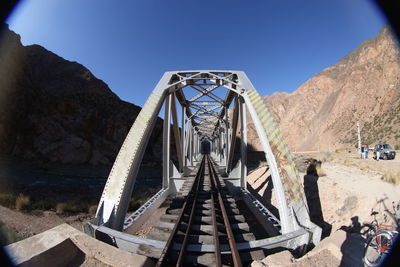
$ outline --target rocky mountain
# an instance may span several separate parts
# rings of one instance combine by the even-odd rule
[[[65,165],[103,166],[110,168],[128,131],[140,111],[140,107],[123,101],[111,91],[107,84],[97,78],[86,68],[79,63],[66,60],[38,45],[23,46],[20,41],[20,36],[9,30],[7,26],[3,25],[0,47],[0,153],[1,157],[12,157],[18,160],[24,160]],[[162,121],[159,119],[151,137],[144,161],[155,163],[160,156],[161,145]]]
[[[336,149],[354,148],[357,142],[357,134],[356,121],[360,122],[362,139],[363,143],[370,144],[381,142],[387,142],[395,146],[400,146],[400,52],[398,43],[386,25],[379,33],[377,37],[363,42],[358,48],[343,58],[336,64],[318,73],[292,93],[286,93],[278,92],[264,97],[266,104],[278,122],[286,139],[292,150],[303,151],[311,150],[332,151]],[[254,147],[260,148],[260,144],[255,139],[254,134],[249,134]]]

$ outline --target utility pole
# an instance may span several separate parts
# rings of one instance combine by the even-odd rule
[[[357,121],[357,126],[358,142],[358,150],[360,154],[360,158],[361,156],[361,137],[360,132],[359,121]]]

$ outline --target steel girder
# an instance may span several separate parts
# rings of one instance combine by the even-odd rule
[[[246,123],[246,108],[253,121],[267,159],[277,197],[280,222],[280,234],[288,234],[301,229],[306,229],[310,233],[315,244],[319,241],[320,229],[310,221],[309,214],[300,177],[295,167],[294,162],[277,124],[275,123],[264,102],[257,92],[243,71],[196,70],[195,71],[174,71],[165,73],[155,88],[136,119],[123,144],[113,166],[101,197],[95,219],[91,222],[120,231],[122,230],[129,201],[140,165],[150,134],[162,105],[165,103],[163,149],[163,188],[162,195],[167,196],[169,192],[170,178],[172,172],[170,162],[170,117],[174,118],[174,136],[177,143],[177,152],[181,154],[179,161],[181,171],[187,166],[192,166],[197,159],[200,152],[200,141],[205,138],[212,141],[213,152],[220,163],[230,167],[233,157],[237,126],[239,122],[241,131],[241,154],[240,187],[247,192],[246,187],[246,161],[245,157],[247,148]],[[180,135],[177,126],[177,109],[175,105],[175,97],[182,107],[182,127]],[[192,88],[200,92],[187,100],[184,93],[186,87]],[[228,109],[234,99],[236,99],[235,111],[231,122]],[[226,94],[224,99],[213,92],[225,88]],[[297,241],[297,245],[309,243],[309,236]],[[151,207],[146,207],[140,214],[145,214]]]

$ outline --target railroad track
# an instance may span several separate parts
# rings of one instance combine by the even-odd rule
[[[235,243],[256,240],[254,232],[250,225],[257,225],[255,220],[250,219],[248,214],[243,214],[234,199],[228,194],[225,184],[219,176],[211,159],[206,154],[202,160],[195,176],[187,179],[181,190],[171,202],[165,214],[161,218],[160,223],[155,227],[158,231],[150,233],[150,238],[166,241],[166,245],[160,254],[157,266],[169,266],[173,265],[180,266],[187,265],[210,266],[238,266],[247,265],[256,259],[264,258],[267,253],[263,250],[238,250]]]

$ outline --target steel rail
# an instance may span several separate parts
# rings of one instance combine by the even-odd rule
[[[222,197],[222,195],[220,191],[221,185],[218,179],[216,178],[218,177],[215,170],[213,165],[210,159],[207,157],[209,168],[210,166],[209,174],[210,172],[210,178],[214,180],[213,184],[214,186],[215,191],[218,197],[218,201],[220,209],[222,213],[224,223],[226,231],[228,236],[228,240],[231,251],[234,266],[241,267],[242,265],[239,253],[236,244],[231,226],[229,220]]]
[[[182,243],[178,259],[176,265],[177,266],[183,266],[183,263],[185,252],[188,242],[191,229],[196,208],[197,204],[198,193],[199,191],[202,179],[204,180],[205,157],[204,159],[204,156],[202,162],[202,166],[203,167],[199,168],[198,178],[199,177],[197,181],[195,193],[192,204],[190,214],[188,221],[188,223],[183,242]]]
[[[225,206],[221,191],[221,184],[218,179],[218,177],[213,164],[211,160],[208,156],[204,156],[202,160],[194,181],[180,213],[177,221],[172,231],[156,265],[157,266],[173,265],[175,263],[167,262],[173,250],[177,250],[179,251],[178,258],[175,264],[177,266],[184,266],[185,252],[187,251],[191,228],[194,220],[198,197],[201,187],[205,178],[205,169],[207,163],[211,192],[211,212],[213,231],[214,244],[215,264],[217,266],[222,266],[221,247],[219,240],[218,224],[217,220],[216,207],[220,210],[222,214],[223,224],[227,233],[229,248],[233,262],[233,266],[240,267],[242,266],[241,260],[228,216]],[[189,212],[189,217],[182,244],[180,244],[178,250],[175,243],[174,242],[184,217]]]
[[[177,222],[174,227],[167,241],[159,259],[156,265],[157,266],[164,266],[165,264],[166,257],[172,248],[174,238],[176,235],[183,219],[186,208],[188,206],[189,200],[193,192],[194,186],[195,183],[199,184],[200,176],[203,171],[204,167],[204,157],[200,165],[199,170],[196,176],[186,200],[179,215]]]
[[[215,208],[214,189],[215,187],[213,179],[211,177],[211,171],[210,166],[208,163],[209,169],[209,177],[211,188],[211,210],[212,220],[213,230],[214,242],[215,250],[216,266],[222,266],[221,255],[221,251],[219,241],[219,235],[217,222]]]

